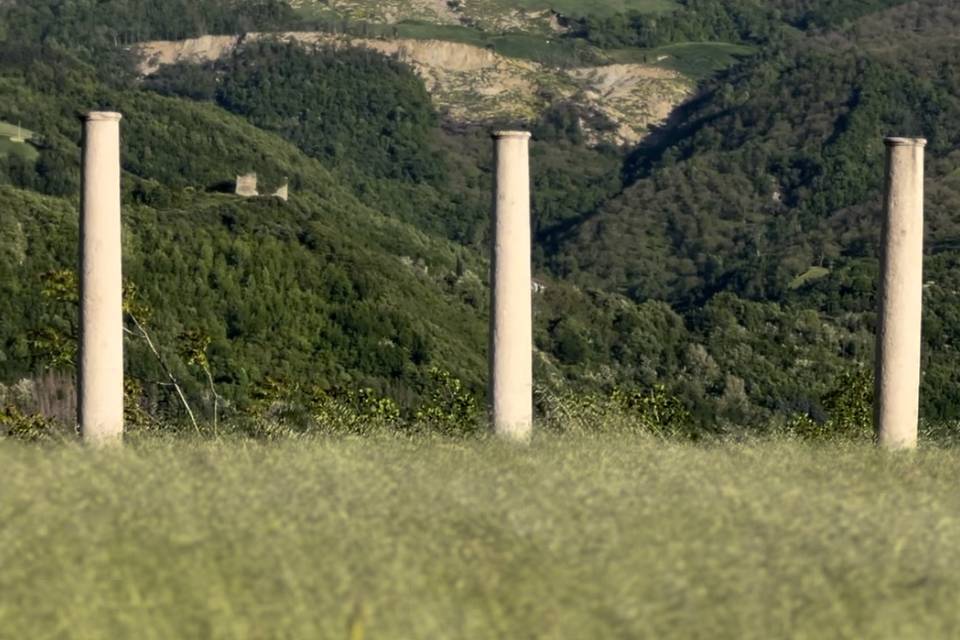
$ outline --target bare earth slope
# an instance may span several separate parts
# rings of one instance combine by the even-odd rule
[[[437,40],[356,38],[313,32],[253,33],[242,36],[209,36],[181,41],[158,41],[142,43],[136,48],[142,56],[141,74],[154,74],[161,66],[178,62],[211,62],[228,55],[241,43],[270,38],[278,38],[310,45],[353,46],[369,48],[408,63],[422,77],[437,107],[456,121],[473,124],[505,119],[516,120],[533,120],[550,104],[559,100],[573,101],[607,116],[615,125],[614,129],[589,131],[594,143],[602,141],[618,144],[634,144],[645,136],[650,126],[662,122],[673,108],[690,96],[694,88],[694,83],[675,71],[641,64],[622,64],[564,70],[531,61],[507,57],[487,49],[466,44]]]

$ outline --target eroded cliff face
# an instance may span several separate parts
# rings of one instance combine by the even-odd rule
[[[156,41],[142,43],[133,47],[134,51],[142,57],[137,68],[142,75],[147,76],[154,74],[163,66],[180,62],[204,63],[214,61],[231,54],[244,38],[237,36],[204,36],[180,41]]]
[[[273,38],[311,45],[369,48],[409,64],[424,81],[438,109],[456,121],[473,124],[505,119],[534,120],[555,101],[572,101],[609,119],[615,126],[591,128],[584,124],[591,143],[636,144],[647,134],[649,127],[665,120],[671,110],[691,95],[695,84],[677,72],[649,65],[624,64],[568,69],[554,68],[532,61],[506,57],[488,49],[460,43],[437,40],[359,38],[312,32],[252,33],[245,36],[211,36],[175,42],[163,41],[141,43],[135,48],[142,58],[139,71],[145,75],[154,74],[161,66],[178,62],[210,62],[231,54],[241,43]]]
[[[629,143],[636,143],[645,136],[649,126],[659,124],[666,120],[675,107],[691,96],[695,85],[676,72],[658,67],[636,64],[615,64],[604,66],[574,69],[569,72],[584,89],[584,99],[587,104],[593,105],[617,125],[616,139]]]

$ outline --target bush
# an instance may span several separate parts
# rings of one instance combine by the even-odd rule
[[[694,420],[684,404],[661,384],[642,390],[627,390],[619,387],[607,394],[596,393],[561,396],[542,388],[536,390],[535,395],[538,410],[542,417],[540,421],[545,430],[568,433],[646,433],[660,437],[690,438],[694,432]]]
[[[477,434],[485,428],[481,404],[477,397],[466,389],[462,382],[447,371],[434,367],[429,370],[430,384],[426,394],[427,401],[416,413],[416,427],[448,435],[460,435]]]
[[[871,372],[863,369],[846,372],[838,377],[832,389],[824,398],[823,405],[829,417],[824,421],[817,421],[807,414],[798,414],[789,418],[785,426],[786,433],[808,440],[865,440],[873,437],[874,378]]]
[[[315,427],[323,432],[342,434],[364,435],[380,431],[396,431],[402,426],[400,409],[392,399],[379,396],[372,389],[345,390],[332,395],[322,390],[316,390],[311,400],[311,414]]]
[[[55,441],[62,441],[68,437],[67,431],[61,424],[56,421],[38,414],[26,414],[13,405],[0,406],[0,437],[30,442]]]

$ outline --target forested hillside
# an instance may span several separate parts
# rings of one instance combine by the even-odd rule
[[[258,39],[212,62],[180,62],[142,80],[130,44],[146,40],[301,28],[439,37],[422,23],[373,24],[275,0],[178,2],[162,0],[15,0],[0,6],[0,133],[20,124],[30,140],[0,143],[0,296],[0,384],[71,370],[76,306],[67,294],[76,254],[80,111],[103,107],[123,111],[125,266],[133,309],[144,317],[166,361],[197,404],[212,400],[203,364],[233,411],[369,387],[411,411],[436,393],[446,370],[479,398],[485,382],[486,262],[491,150],[487,132],[493,126],[531,127],[537,278],[545,287],[535,295],[538,398],[626,391],[679,400],[701,428],[765,428],[777,423],[847,417],[869,387],[883,134],[930,137],[924,413],[931,420],[957,418],[960,316],[955,313],[960,257],[953,219],[960,200],[960,38],[960,10],[945,0],[839,2],[831,0],[686,0],[667,7],[556,14],[562,29],[549,35],[497,20],[444,26],[446,37],[523,48],[523,55],[557,63],[547,38],[572,53],[563,64],[600,66],[627,60],[658,60],[698,81],[697,94],[635,148],[596,143],[587,132],[606,125],[575,99],[548,98],[549,108],[532,119],[465,125],[438,111],[421,78],[406,63],[370,51]],[[158,361],[135,335],[127,341],[134,400],[153,414],[176,416],[178,409]],[[265,190],[289,181],[292,200],[240,199],[229,193],[236,174],[257,171]],[[754,54],[731,59],[732,45]]]
[[[636,300],[665,299],[682,309],[696,309],[723,291],[756,301],[775,301],[818,312],[869,328],[874,301],[884,134],[928,137],[927,227],[928,239],[925,399],[953,412],[955,403],[947,399],[954,376],[953,286],[959,197],[957,171],[960,160],[960,68],[956,64],[960,43],[950,25],[956,23],[960,10],[946,3],[929,0],[871,14],[841,29],[794,35],[704,86],[702,97],[683,108],[673,122],[633,153],[627,165],[629,186],[577,225],[557,257],[556,269],[587,284],[625,292]],[[869,353],[851,359],[867,365]]]

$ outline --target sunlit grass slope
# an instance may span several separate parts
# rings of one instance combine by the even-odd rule
[[[373,438],[266,443],[142,443],[118,454],[96,454],[76,448],[0,446],[0,594],[0,636],[12,638],[348,638],[507,638],[948,638],[960,634],[956,605],[960,596],[960,494],[956,490],[957,450],[930,450],[906,456],[885,455],[869,447],[774,444],[694,446],[658,443],[636,438],[545,438],[527,450],[490,442]]]
[[[609,50],[607,53],[612,61],[624,63],[653,63],[678,71],[688,77],[698,79],[705,79],[722,70],[733,66],[738,60],[756,53],[756,49],[750,46],[720,42],[710,42],[694,43],[673,44],[653,49],[640,49],[634,48]]]
[[[489,6],[491,10],[497,9],[504,11],[520,8],[530,10],[553,10],[566,15],[599,15],[603,16],[626,12],[657,13],[676,9],[678,5],[674,0],[502,0],[488,0],[482,3],[475,3],[484,6]]]
[[[554,12],[566,17],[596,16],[607,17],[620,13],[666,13],[677,9],[681,5],[675,0],[474,0],[455,2],[440,0],[291,0],[291,4],[305,18],[346,18],[373,23],[388,23],[392,24],[414,21],[450,25],[462,24],[485,31],[549,33],[553,31],[543,19]]]
[[[18,126],[7,122],[0,121],[0,158],[11,155],[15,155],[23,158],[29,161],[34,161],[39,155],[35,147],[25,142],[32,137],[33,132],[25,130]]]

